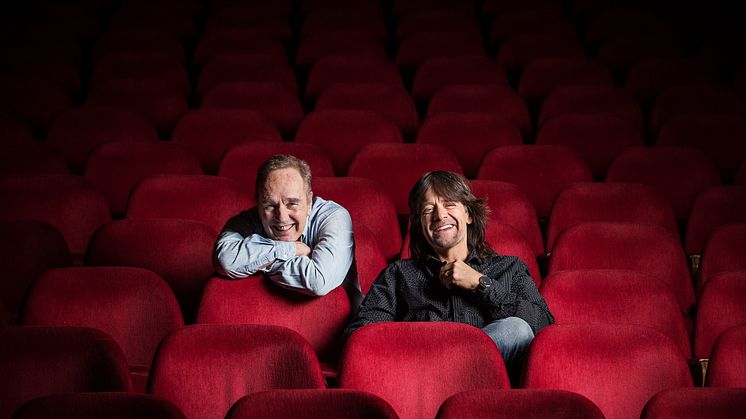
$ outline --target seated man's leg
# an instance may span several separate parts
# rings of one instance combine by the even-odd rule
[[[530,344],[534,337],[534,334],[529,324],[521,318],[515,317],[509,317],[492,322],[482,329],[493,341],[499,349],[508,369],[522,359],[526,354]]]

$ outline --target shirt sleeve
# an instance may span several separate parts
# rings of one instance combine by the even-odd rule
[[[309,256],[299,256],[288,258],[278,258],[271,266],[268,271],[268,277],[275,282],[284,287],[296,290],[307,294],[321,296],[325,295],[343,283],[354,260],[354,244],[352,222],[348,212],[340,207],[323,219],[319,221],[317,242],[311,246],[311,252]]]
[[[368,324],[379,322],[393,321],[397,320],[398,304],[396,286],[396,276],[398,271],[393,263],[383,270],[372,284],[369,292],[363,301],[357,313],[344,332],[345,339],[349,338],[352,333],[359,328]]]
[[[238,219],[229,221],[217,240],[214,250],[214,264],[217,271],[221,274],[233,279],[243,278],[252,275],[261,270],[265,270],[278,260],[287,260],[295,256],[295,243],[274,241],[259,234],[251,234],[244,236]]]
[[[544,299],[540,294],[529,274],[527,266],[517,258],[511,258],[515,261],[501,273],[498,278],[493,278],[493,286],[486,290],[479,293],[479,297],[487,312],[494,320],[514,316],[525,320],[531,327],[534,333],[546,326],[554,323],[554,318],[550,312]]]

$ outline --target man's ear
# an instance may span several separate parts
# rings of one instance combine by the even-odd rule
[[[313,193],[314,192],[310,191],[308,193],[308,215],[312,214],[311,213],[313,202]]]

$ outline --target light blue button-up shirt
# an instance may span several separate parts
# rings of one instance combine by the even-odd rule
[[[264,231],[256,206],[233,217],[226,223],[215,245],[214,256],[215,267],[218,272],[232,279],[244,278],[261,271],[280,286],[310,295],[323,296],[342,284],[349,297],[354,309],[360,304],[362,297],[354,263],[354,244],[352,224],[348,211],[337,203],[314,196],[311,212],[300,240],[312,249],[309,256],[296,256],[296,246],[294,242],[276,241],[268,238]]]

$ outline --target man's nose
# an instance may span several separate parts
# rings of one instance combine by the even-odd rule
[[[436,220],[440,220],[447,217],[448,215],[447,211],[446,211],[445,207],[439,205],[435,207],[435,212]]]

